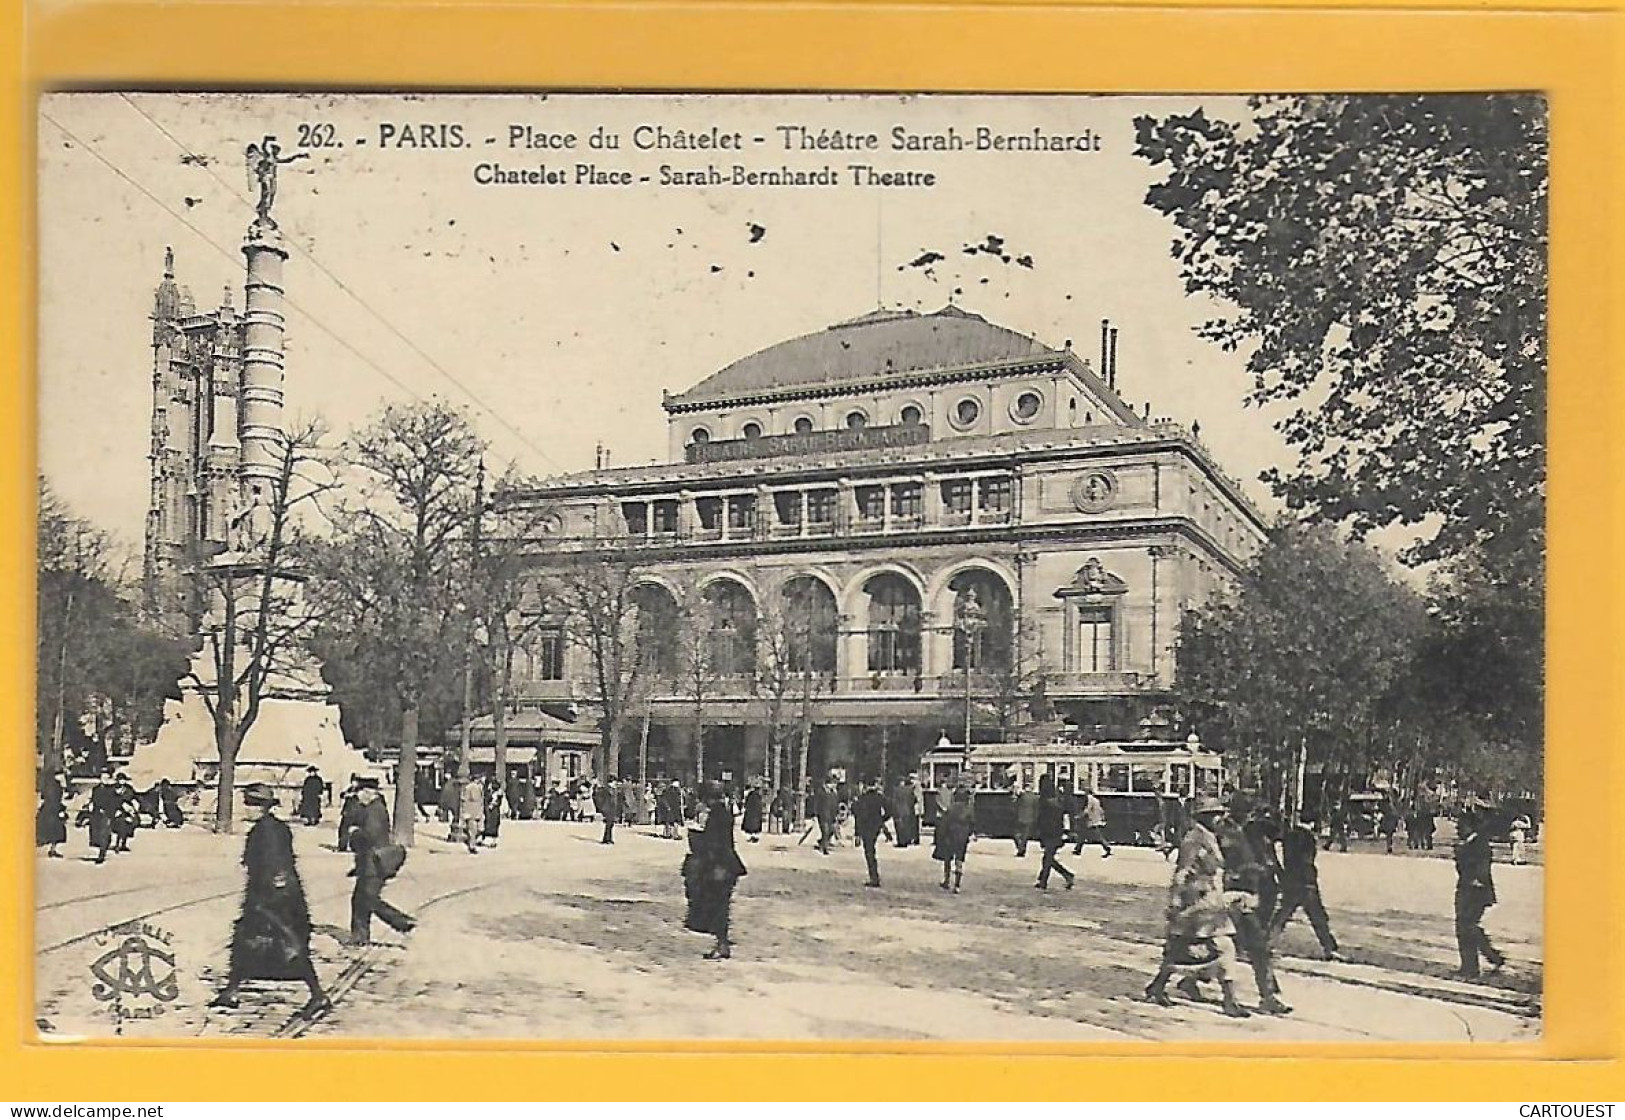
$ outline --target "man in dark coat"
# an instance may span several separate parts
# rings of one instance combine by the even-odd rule
[[[1235,946],[1251,966],[1261,1003],[1259,1008],[1268,1014],[1285,1015],[1293,1009],[1280,999],[1280,986],[1274,974],[1271,949],[1266,928],[1260,920],[1260,898],[1266,873],[1263,859],[1250,842],[1243,828],[1230,818],[1219,821],[1216,834],[1224,860],[1223,883],[1226,903],[1230,912]]]
[[[1474,806],[1464,810],[1458,820],[1458,837],[1454,858],[1457,875],[1455,895],[1455,923],[1460,961],[1460,976],[1465,979],[1478,979],[1480,975],[1480,957],[1489,962],[1491,972],[1498,972],[1505,965],[1505,956],[1494,947],[1482,926],[1484,912],[1497,901],[1493,880],[1493,857],[1489,837],[1490,813]]]
[[[1028,788],[1021,788],[1014,794],[1014,808],[1015,820],[1014,841],[1018,857],[1024,858],[1028,845],[1036,830],[1040,803],[1040,797],[1036,790]]]
[[[658,822],[661,826],[663,839],[678,839],[678,830],[683,818],[683,799],[681,785],[674,779],[661,789],[657,798]]]
[[[115,852],[130,852],[130,843],[139,825],[139,808],[137,795],[127,776],[120,773],[115,782],[115,795],[117,799],[117,806],[113,815],[112,830],[115,843]]]
[[[1052,776],[1046,774],[1039,781],[1039,802],[1036,825],[1037,838],[1043,850],[1043,860],[1035,887],[1046,890],[1051,872],[1058,872],[1064,879],[1066,888],[1070,890],[1074,886],[1075,875],[1058,862],[1055,856],[1065,846],[1066,836],[1067,810]]]
[[[876,849],[878,838],[885,831],[886,823],[891,814],[879,781],[875,780],[867,783],[855,801],[852,813],[856,834],[863,848],[868,871],[867,887],[877,888],[881,886]]]
[[[830,851],[830,843],[834,839],[836,824],[840,803],[839,791],[834,780],[830,777],[818,792],[815,801],[815,811],[819,832],[818,849],[826,856]]]
[[[387,878],[377,856],[377,850],[390,844],[390,822],[388,812],[381,799],[378,780],[374,778],[359,778],[357,782],[357,810],[350,834],[350,846],[355,858],[354,874],[356,881],[351,902],[351,933],[353,945],[370,944],[371,918],[375,915],[399,933],[409,933],[417,922],[382,899],[381,891]]]
[[[607,783],[598,785],[594,790],[592,795],[594,808],[603,823],[603,834],[600,842],[607,845],[614,843],[613,832],[619,809],[619,798],[616,780],[612,776]]]
[[[183,826],[185,818],[179,803],[179,792],[168,779],[160,779],[158,787],[161,816],[166,827],[179,828]]]
[[[1253,854],[1258,860],[1259,869],[1255,883],[1258,900],[1256,913],[1257,919],[1264,929],[1268,929],[1279,897],[1282,878],[1282,869],[1276,848],[1281,836],[1280,824],[1264,810],[1258,810],[1246,815],[1242,830]]]
[[[360,821],[361,806],[358,797],[358,779],[353,777],[342,798],[341,811],[338,826],[337,850],[343,853],[350,850],[352,832]]]
[[[325,785],[316,766],[309,766],[301,786],[298,807],[298,815],[306,826],[314,826],[320,824],[321,814],[321,800],[325,789]]]
[[[895,842],[897,847],[903,848],[920,844],[920,819],[918,810],[919,792],[915,776],[910,774],[900,781],[895,791],[891,810],[895,828]]]
[[[1277,938],[1301,905],[1309,919],[1326,959],[1337,960],[1338,943],[1332,933],[1319,889],[1316,862],[1318,847],[1314,831],[1306,821],[1299,820],[1286,830],[1281,840],[1281,888],[1278,908],[1270,922],[1271,938]]]
[[[227,983],[211,1004],[218,1007],[237,1007],[240,986],[247,980],[301,980],[310,992],[303,1012],[312,1015],[332,1007],[318,980],[310,950],[311,920],[295,861],[291,829],[272,812],[278,800],[268,784],[256,783],[245,788],[243,797],[254,822],[247,836],[242,859],[247,875],[241,913],[233,928]]]
[[[88,825],[89,843],[98,853],[95,863],[104,863],[108,852],[114,842],[114,821],[123,802],[110,772],[99,774],[98,785],[92,788],[88,806],[83,816]]]

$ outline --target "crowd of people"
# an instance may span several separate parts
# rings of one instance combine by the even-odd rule
[[[420,781],[417,810],[448,825],[448,838],[474,852],[498,842],[502,820],[556,801],[559,819],[601,821],[603,844],[613,844],[616,824],[652,823],[663,838],[687,840],[682,867],[686,928],[714,937],[707,959],[731,958],[731,906],[735,885],[748,873],[736,847],[736,833],[755,844],[766,831],[799,836],[825,854],[850,839],[864,851],[867,888],[881,888],[880,841],[902,849],[920,845],[928,796],[935,798],[931,858],[941,864],[941,890],[960,894],[976,823],[975,790],[965,783],[926,793],[911,774],[888,790],[878,779],[850,785],[833,773],[798,798],[753,780],[731,790],[720,783],[563,782],[544,799],[527,800],[525,775],[504,785],[487,776],[448,780],[429,792]],[[1283,818],[1239,793],[1226,802],[1204,795],[1163,807],[1155,838],[1174,863],[1164,914],[1164,944],[1160,965],[1144,994],[1155,1004],[1172,1005],[1172,991],[1200,1001],[1204,982],[1217,982],[1224,1014],[1247,1017],[1237,986],[1242,963],[1251,971],[1261,1013],[1291,1014],[1274,967],[1275,942],[1301,910],[1328,961],[1343,959],[1320,889],[1316,860],[1324,841],[1313,820]],[[242,982],[258,979],[304,981],[311,994],[306,1010],[316,1014],[330,1006],[309,956],[310,922],[287,824],[276,816],[277,791],[258,782],[242,790],[251,825],[242,857],[247,879],[241,915],[234,928],[228,978],[215,1004],[235,1007]],[[390,818],[376,777],[356,776],[341,796],[337,848],[353,855],[350,941],[368,945],[374,916],[400,933],[411,932],[416,920],[383,900],[383,889],[405,862],[406,850],[391,841]],[[1483,930],[1483,914],[1495,904],[1491,836],[1510,835],[1514,862],[1524,862],[1528,818],[1504,819],[1482,803],[1467,803],[1457,811],[1455,921],[1462,979],[1500,970],[1507,960]],[[1073,795],[1045,774],[1034,788],[1012,790],[1015,853],[1023,858],[1034,844],[1041,853],[1033,887],[1044,890],[1057,878],[1069,890],[1078,878],[1059,858],[1069,843],[1075,856],[1092,844],[1111,857],[1106,809],[1091,791]],[[123,850],[141,824],[179,827],[184,819],[175,787],[166,781],[138,794],[125,776],[108,770],[90,789],[75,822],[86,829],[98,863]],[[48,775],[41,784],[35,839],[54,858],[67,835],[68,799],[62,780]],[[318,825],[332,792],[313,766],[298,788],[296,814],[306,826]],[[1418,847],[1432,843],[1431,815],[1426,825],[1406,821]]]

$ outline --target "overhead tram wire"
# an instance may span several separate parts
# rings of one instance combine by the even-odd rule
[[[356,292],[308,250],[290,240],[289,245],[427,364],[481,410],[554,469],[564,470],[554,459],[502,416],[500,412],[489,405],[364,298]],[[198,154],[145,111],[125,92],[118,95],[137,114],[172,143],[183,155],[192,156]],[[252,206],[251,202],[205,162],[202,169],[231,195],[247,206]]]
[[[66,138],[76,144],[95,159],[173,218],[233,264],[239,263],[240,255],[222,245],[95,149],[49,115],[42,112],[41,117],[55,128]],[[417,400],[424,401],[422,395],[403,382],[359,350],[299,304],[284,297],[284,302],[319,330],[385,379]]]

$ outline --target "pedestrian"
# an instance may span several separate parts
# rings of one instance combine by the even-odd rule
[[[918,809],[919,790],[914,774],[908,774],[899,782],[894,793],[891,809],[895,833],[895,844],[899,849],[919,844],[920,824],[920,813]]]
[[[1335,842],[1338,846],[1340,852],[1347,852],[1349,840],[1349,814],[1347,801],[1339,801],[1333,807],[1330,815],[1328,832],[1323,844],[1323,849],[1329,851]]]
[[[1433,806],[1429,804],[1424,804],[1419,811],[1419,825],[1421,833],[1420,842],[1422,849],[1429,851],[1433,850],[1436,827],[1436,817]]]
[[[63,783],[57,774],[49,773],[42,776],[39,793],[39,804],[36,814],[36,846],[46,847],[47,858],[63,858],[57,846],[65,842],[67,834]]]
[[[892,817],[880,782],[877,778],[866,785],[855,801],[852,814],[857,837],[863,848],[868,874],[867,887],[877,888],[881,886],[876,849],[878,838],[887,831],[886,823]]]
[[[1169,859],[1177,850],[1185,828],[1185,814],[1183,802],[1176,796],[1163,796],[1159,801],[1160,837],[1160,847],[1165,860]]]
[[[1493,856],[1489,838],[1490,814],[1482,807],[1470,806],[1463,809],[1458,819],[1458,836],[1454,857],[1457,875],[1455,894],[1455,923],[1460,962],[1459,977],[1476,981],[1480,976],[1480,957],[1488,961],[1491,973],[1499,972],[1505,964],[1505,957],[1492,943],[1482,924],[1483,915],[1497,900],[1493,879]]]
[[[1234,816],[1220,819],[1216,833],[1224,860],[1223,885],[1233,927],[1233,940],[1240,956],[1248,962],[1253,972],[1262,1011],[1275,1015],[1289,1014],[1292,1009],[1280,997],[1281,988],[1274,972],[1264,908],[1260,899],[1267,893],[1273,896],[1274,886],[1263,857],[1254,847],[1243,827],[1237,824]],[[1193,977],[1181,982],[1181,990],[1193,998],[1199,998]]]
[[[448,840],[454,839],[455,825],[460,798],[460,790],[454,778],[447,777],[440,786],[437,796],[436,819],[440,822],[448,825]]]
[[[973,825],[971,793],[968,788],[945,787],[938,793],[945,804],[936,823],[932,858],[943,863],[943,875],[941,889],[959,893]]]
[[[1337,942],[1331,930],[1319,888],[1316,861],[1318,850],[1314,829],[1309,822],[1300,818],[1285,831],[1281,839],[1281,888],[1278,908],[1270,921],[1269,928],[1272,939],[1277,939],[1300,906],[1308,917],[1326,960],[1340,960]]]
[[[485,803],[483,809],[480,843],[495,848],[498,843],[502,818],[503,796],[499,783],[494,780],[485,788]]]
[[[1230,909],[1224,898],[1224,856],[1215,832],[1225,807],[1212,797],[1204,795],[1194,798],[1188,815],[1192,818],[1181,839],[1169,891],[1162,962],[1145,993],[1149,1001],[1164,1006],[1173,1006],[1166,985],[1177,973],[1193,980],[1213,979],[1220,982],[1224,1014],[1236,1018],[1248,1018],[1251,1014],[1238,1003],[1231,973],[1236,955],[1230,938],[1234,931]]]
[[[1511,862],[1515,865],[1523,865],[1527,863],[1527,852],[1526,845],[1528,835],[1532,827],[1532,823],[1528,815],[1520,814],[1512,820],[1509,829],[1509,838],[1511,849]]]
[[[297,812],[304,825],[311,826],[319,824],[321,816],[321,799],[325,785],[316,766],[309,766],[301,786]]]
[[[1047,773],[1040,778],[1038,793],[1039,802],[1036,821],[1036,836],[1043,852],[1043,861],[1034,887],[1045,891],[1052,871],[1061,874],[1068,890],[1073,889],[1075,875],[1057,861],[1056,854],[1065,846],[1066,836],[1067,811],[1053,777]]]
[[[719,783],[707,782],[702,788],[701,803],[696,812],[696,827],[688,831],[689,849],[682,866],[686,902],[685,929],[714,936],[716,944],[703,956],[710,961],[731,958],[730,920],[732,895],[738,880],[748,872],[739,857],[734,843],[734,818]]]
[[[88,805],[79,818],[88,826],[89,846],[97,850],[96,864],[105,863],[107,854],[114,843],[114,819],[120,808],[120,798],[111,773],[104,771],[98,777],[97,785],[91,789]]]
[[[835,840],[840,807],[840,799],[834,779],[829,777],[817,794],[814,811],[819,833],[818,848],[821,853],[829,855],[831,842]]]
[[[160,813],[166,828],[181,828],[184,824],[184,814],[179,803],[179,790],[166,778],[162,778],[158,784]]]
[[[1103,805],[1093,791],[1086,789],[1081,796],[1079,808],[1081,824],[1074,822],[1076,837],[1073,855],[1081,855],[1085,843],[1098,843],[1102,849],[1102,858],[1109,858],[1112,854],[1112,849],[1106,837],[1107,818]]]
[[[357,778],[357,809],[349,834],[350,846],[355,862],[351,873],[356,879],[351,902],[351,942],[361,947],[371,943],[371,920],[374,915],[401,934],[409,933],[416,927],[416,920],[383,900],[381,894],[384,884],[400,869],[396,858],[404,858],[404,849],[390,843],[390,816],[381,798],[378,779],[374,777]]]
[[[644,823],[655,824],[658,820],[658,799],[654,784],[649,781],[643,784],[642,805],[642,811]]]
[[[437,808],[438,792],[435,787],[433,772],[428,769],[419,769],[414,780],[414,807],[419,817],[426,822],[432,819]]]
[[[743,801],[741,828],[750,843],[759,842],[764,822],[764,811],[762,793],[758,779],[752,778]]]
[[[479,778],[470,777],[460,781],[461,787],[459,797],[456,835],[470,853],[477,853],[479,837],[482,831],[485,808],[485,797],[484,786]]]
[[[1028,845],[1036,830],[1040,801],[1040,796],[1036,790],[1024,787],[1017,787],[1014,798],[1014,814],[1015,818],[1014,841],[1018,857],[1025,858]]]
[[[115,794],[117,802],[112,821],[112,831],[115,843],[114,848],[115,852],[129,852],[131,842],[139,824],[139,808],[137,796],[127,775],[120,773],[115,781]]]
[[[1255,912],[1260,925],[1267,931],[1281,893],[1282,869],[1276,848],[1282,835],[1278,821],[1262,808],[1245,815],[1242,829],[1252,854],[1257,858],[1259,869],[1255,884],[1258,901]]]
[[[1395,838],[1399,827],[1399,812],[1392,802],[1385,801],[1381,813],[1379,825],[1379,831],[1384,838],[1386,854],[1393,854]]]
[[[658,809],[658,821],[662,828],[662,838],[674,840],[678,838],[678,831],[683,819],[683,797],[681,785],[674,779],[661,790]]]
[[[600,784],[593,792],[593,805],[603,824],[603,832],[600,844],[609,845],[614,843],[613,835],[618,805],[618,792],[615,778],[611,777],[607,784]]]
[[[341,809],[338,827],[337,851],[346,852],[350,850],[351,833],[358,822],[361,806],[358,797],[359,786],[357,777],[353,774],[341,800]]]
[[[769,819],[772,830],[781,835],[789,833],[791,825],[791,794],[787,788],[780,786],[774,791],[769,803]]]
[[[243,797],[252,825],[247,836],[242,857],[247,877],[240,914],[232,929],[227,982],[210,1006],[237,1008],[241,986],[246,980],[303,981],[310,994],[302,1012],[311,1016],[332,1007],[318,979],[310,949],[311,919],[296,864],[291,829],[274,814],[278,800],[270,786],[255,782],[244,789]]]

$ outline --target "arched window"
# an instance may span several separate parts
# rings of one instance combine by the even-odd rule
[[[756,439],[761,437],[762,433],[762,426],[758,423],[753,421],[747,423],[742,427],[741,432],[743,438],[750,439]]]
[[[948,585],[952,594],[954,631],[953,668],[960,671],[968,667],[977,672],[995,672],[1009,669],[1013,663],[1014,613],[1011,595],[1003,579],[985,569],[971,569],[955,576]]]
[[[756,607],[750,593],[740,584],[731,580],[718,580],[709,585],[704,592],[705,612],[700,624],[708,627],[709,668],[715,676],[732,677],[753,675],[756,667]]]
[[[835,674],[839,616],[834,595],[822,581],[808,575],[790,579],[781,590],[782,634],[777,636],[783,644],[783,653],[790,673]]]
[[[899,418],[901,423],[907,425],[916,425],[922,423],[923,415],[921,409],[914,405],[907,405],[900,411]]]
[[[805,416],[796,418],[793,425],[793,430],[795,434],[810,434],[814,429],[814,424],[812,419]]]
[[[868,422],[868,418],[866,414],[860,410],[853,410],[847,414],[845,423],[847,428],[851,430],[860,430],[866,427]]]
[[[644,671],[655,676],[674,676],[678,670],[677,642],[678,610],[676,602],[669,590],[658,583],[641,583],[632,590],[630,598],[638,612],[637,625],[637,649],[644,662]]]
[[[706,427],[697,427],[692,430],[690,437],[692,443],[697,444],[705,444],[709,442],[710,438],[710,433]]]
[[[915,588],[905,579],[893,573],[882,573],[869,580],[865,587],[868,603],[868,667],[871,672],[897,674],[918,674],[921,664],[921,603]]]

